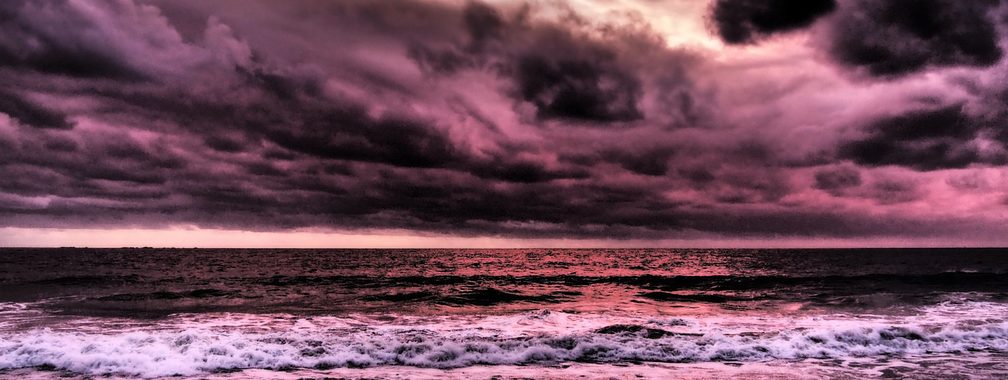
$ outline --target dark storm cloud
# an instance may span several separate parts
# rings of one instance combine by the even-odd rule
[[[654,149],[637,152],[627,152],[615,151],[607,152],[607,157],[617,162],[625,169],[635,173],[654,176],[661,176],[666,174],[669,170],[669,160],[674,152],[668,149]]]
[[[846,163],[841,165],[817,170],[814,176],[816,188],[824,191],[835,197],[854,199],[866,199],[880,205],[893,205],[911,202],[922,199],[927,195],[925,190],[921,187],[921,182],[912,176],[888,174],[884,172],[864,175],[856,168]]]
[[[46,128],[65,129],[72,128],[73,124],[67,119],[66,115],[51,109],[32,101],[22,94],[0,90],[0,113],[4,113],[15,119],[22,124],[39,128]]]
[[[589,173],[583,169],[551,170],[536,162],[526,161],[508,161],[501,158],[496,159],[496,160],[477,165],[470,170],[472,174],[482,178],[503,180],[508,182],[529,183],[544,182],[556,179],[583,179],[589,177]]]
[[[447,137],[422,122],[405,118],[370,119],[358,110],[304,110],[301,114],[307,117],[299,121],[301,128],[291,129],[278,125],[267,130],[265,136],[280,146],[290,150],[324,158],[377,162],[407,167],[445,167],[464,158],[460,155]]]
[[[883,179],[872,184],[864,196],[873,199],[882,204],[891,204],[911,202],[922,198],[923,195],[917,184],[903,180]]]
[[[406,115],[372,116],[362,105],[340,99],[331,99],[320,94],[319,84],[296,76],[257,73],[247,77],[255,79],[243,84],[248,92],[243,104],[223,102],[219,100],[195,97],[188,94],[156,93],[140,96],[133,94],[107,94],[122,106],[135,107],[138,111],[160,119],[172,120],[195,133],[207,135],[203,140],[206,146],[220,152],[242,152],[254,148],[254,141],[265,141],[282,150],[274,150],[269,154],[282,156],[286,152],[305,155],[324,160],[346,160],[414,168],[438,168],[464,171],[481,178],[528,183],[564,178],[584,178],[584,171],[551,169],[539,163],[513,159],[504,151],[492,152],[490,157],[478,157],[460,148],[432,121]],[[266,82],[257,78],[270,78]]]
[[[188,168],[188,160],[171,142],[158,138],[142,141],[132,136],[130,129],[91,131],[84,131],[79,128],[43,129],[27,125],[9,124],[0,127],[0,145],[4,146],[0,153],[0,192],[29,197],[48,197],[67,198],[47,201],[52,206],[73,204],[83,207],[89,203],[96,212],[106,207],[122,207],[127,203],[136,203],[141,209],[144,202],[156,203],[157,199],[170,195],[171,189],[166,186],[170,177]],[[30,209],[34,212],[47,213],[46,209]],[[79,217],[87,214],[69,215]]]
[[[821,17],[828,15],[825,28],[818,29],[823,46],[837,63],[872,76],[892,78],[903,76],[932,68],[957,66],[988,67],[1000,61],[1003,55],[999,42],[1000,38],[995,22],[1000,16],[995,14],[1000,1],[994,0],[963,1],[949,0],[849,0],[836,2],[832,0],[812,1],[777,0],[773,1],[718,0],[712,8],[710,16],[721,39],[730,44],[745,44],[757,42],[764,36],[808,27]]]
[[[925,197],[917,181],[869,176],[862,166],[904,165],[926,170],[961,166],[972,141],[995,130],[958,108],[921,111],[868,123],[860,137],[845,141],[840,155],[848,164],[820,162],[814,185],[794,174],[793,146],[777,135],[758,137],[778,125],[757,130],[728,122],[740,117],[716,102],[736,95],[709,85],[720,73],[699,54],[672,48],[646,22],[631,18],[624,23],[590,22],[563,5],[353,1],[235,2],[170,1],[157,5],[123,2],[11,2],[0,5],[0,114],[0,225],[47,227],[158,227],[174,225],[271,230],[306,227],[346,229],[397,228],[454,234],[553,237],[663,238],[679,233],[757,236],[786,234],[824,236],[877,235],[911,227],[930,232],[935,226],[900,214],[878,221],[855,211],[824,210],[802,203],[810,195],[826,197],[810,186],[838,195],[830,199],[864,198],[895,206]],[[752,39],[805,26],[830,10],[812,5],[777,15],[753,2],[739,2]],[[980,151],[964,162],[996,163]],[[935,156],[941,143],[956,148]]]
[[[447,49],[437,50],[421,44],[415,44],[409,47],[408,54],[410,58],[417,62],[418,66],[426,73],[435,74],[453,74],[462,69],[474,66],[475,64],[469,56],[452,49]]]
[[[600,122],[627,121],[639,119],[643,116],[636,105],[641,91],[641,84],[632,75],[609,65],[603,60],[573,60],[548,58],[541,56],[527,56],[520,59],[517,65],[515,77],[521,99],[534,104],[537,109],[537,116],[544,119],[559,118]]]
[[[726,42],[733,44],[751,43],[765,36],[803,28],[810,25],[819,18],[833,11],[836,7],[836,0],[719,0],[714,3],[710,16],[721,38]]]
[[[649,176],[662,176],[668,173],[671,159],[675,152],[672,148],[666,147],[664,148],[639,148],[631,151],[614,149],[584,154],[562,156],[561,159],[577,164],[590,166],[600,163],[613,163],[626,170],[637,174]]]
[[[211,135],[204,138],[204,143],[209,147],[217,151],[233,153],[243,151],[245,148],[245,143],[242,139],[229,137],[225,136]]]
[[[935,73],[946,67],[961,67],[972,73],[960,79],[948,79],[955,85],[945,91],[965,91],[971,97],[967,100],[942,100],[940,95],[922,103],[928,108],[913,107],[910,111],[876,118],[863,127],[863,136],[843,141],[839,147],[839,156],[869,167],[898,166],[924,171],[1003,165],[1008,162],[1008,135],[1003,127],[1008,121],[1008,110],[1003,103],[1005,86],[1000,79],[992,79],[1003,75],[1001,45],[1005,16],[1003,2],[991,0],[965,2],[940,0],[871,2],[858,0],[843,3],[843,7],[831,21],[827,37],[830,53],[838,63],[890,82],[894,79],[903,79],[914,73]]]
[[[860,186],[862,182],[861,176],[857,169],[845,166],[840,167],[825,169],[817,171],[814,176],[816,188],[835,194],[848,188]]]
[[[0,64],[34,71],[78,77],[132,79],[147,75],[136,67],[128,63],[129,57],[112,48],[87,30],[97,27],[89,23],[85,15],[75,12],[62,1],[51,0],[33,1],[12,0],[0,3]]]
[[[991,66],[1004,56],[999,43],[999,36],[990,13],[999,2],[991,0],[963,1],[949,0],[897,0],[877,1],[859,0],[851,2],[849,10],[841,13],[832,26],[831,51],[837,61],[846,65],[866,70],[869,74],[877,76],[899,76],[919,71],[930,67],[951,66]]]
[[[497,10],[483,3],[471,1],[465,9],[463,15],[466,27],[471,37],[471,46],[476,49],[481,48],[484,42],[488,40],[494,40],[500,38],[504,30],[505,22]]]
[[[589,36],[578,35],[560,25],[535,25],[521,18],[507,19],[496,10],[480,2],[469,2],[463,13],[467,41],[440,48],[417,44],[410,47],[409,54],[424,71],[439,74],[452,74],[462,69],[488,66],[514,81],[515,90],[512,95],[518,102],[527,102],[536,108],[536,117],[542,120],[556,119],[582,122],[603,123],[634,121],[644,117],[639,105],[643,90],[641,80],[627,63],[618,59],[616,48]]]
[[[844,143],[839,150],[840,156],[860,164],[870,166],[896,165],[909,167],[919,170],[932,170],[948,168],[962,168],[974,163],[1002,164],[1006,161],[1004,156],[985,157],[981,155],[973,141],[984,126],[984,121],[966,114],[962,105],[954,105],[937,109],[911,111],[907,113],[881,119],[872,123],[865,129],[868,135],[862,138]]]

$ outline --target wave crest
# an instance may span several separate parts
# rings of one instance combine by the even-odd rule
[[[90,374],[127,374],[145,376],[189,375],[249,368],[269,369],[363,367],[387,365],[438,368],[456,368],[477,365],[512,365],[566,362],[605,363],[656,362],[762,361],[778,359],[837,358],[1008,350],[1008,325],[1002,320],[960,320],[953,323],[908,324],[873,321],[821,321],[815,326],[797,326],[781,320],[777,329],[750,330],[726,327],[716,324],[675,319],[666,324],[659,320],[638,320],[634,323],[605,324],[613,319],[601,315],[589,322],[582,316],[560,313],[534,313],[516,317],[483,317],[479,320],[460,318],[423,324],[380,324],[346,319],[298,321],[284,328],[265,325],[266,321],[280,317],[248,316],[236,319],[233,315],[222,316],[219,327],[184,328],[184,322],[169,328],[114,332],[56,331],[45,329],[0,334],[0,369],[43,367]]]

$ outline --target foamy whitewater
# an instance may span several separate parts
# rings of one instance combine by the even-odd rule
[[[760,369],[771,378],[865,377],[948,378],[997,378],[1008,375],[1008,306],[1001,253],[978,252],[951,259],[932,256],[925,271],[897,270],[912,254],[888,252],[887,259],[847,252],[834,253],[827,266],[804,253],[641,252],[621,257],[614,253],[576,251],[559,254],[496,252],[397,253],[409,264],[397,264],[386,254],[352,257],[311,252],[266,253],[202,252],[130,256],[117,251],[89,255],[78,252],[52,254],[50,265],[62,269],[48,273],[33,268],[44,255],[17,267],[21,256],[8,256],[0,282],[0,378],[28,376],[35,378],[100,375],[153,378],[175,376],[297,377],[488,377],[498,374],[517,377],[690,377],[702,370],[705,377],[760,378],[744,371]],[[89,264],[60,264],[84,256]],[[312,262],[319,271],[304,263],[291,265],[294,258]],[[272,262],[256,254],[287,259]],[[629,258],[644,256],[648,265]],[[109,264],[95,270],[94,262]]]
[[[356,367],[395,365],[441,368],[455,368],[475,365],[544,364],[563,362],[614,363],[647,361],[676,363],[713,361],[756,362],[780,359],[833,358],[960,353],[991,350],[1008,351],[1008,308],[1005,304],[953,302],[921,309],[919,314],[902,318],[844,315],[791,318],[742,317],[734,318],[651,318],[644,316],[583,315],[544,311],[502,316],[406,317],[353,315],[345,318],[234,314],[208,315],[179,315],[152,325],[132,325],[127,321],[111,321],[122,327],[107,329],[108,320],[77,320],[61,328],[45,328],[3,333],[0,343],[0,368],[53,367],[86,374],[126,374],[150,377],[212,373],[231,369],[264,368],[270,369]],[[4,304],[4,317],[17,319],[30,311],[22,305]]]

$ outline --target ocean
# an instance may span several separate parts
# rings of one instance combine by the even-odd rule
[[[741,379],[872,378],[1008,378],[1008,249],[561,249],[305,250],[283,249],[1,249],[0,254],[0,377],[7,378],[258,378],[737,378]]]

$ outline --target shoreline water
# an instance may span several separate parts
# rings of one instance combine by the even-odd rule
[[[942,380],[1008,377],[1008,354],[987,354],[971,358],[962,358],[954,356],[942,356],[927,358],[886,358],[882,360],[867,359],[842,365],[830,360],[773,361],[753,363],[726,362],[722,363],[648,363],[613,365],[565,362],[547,366],[476,366],[453,369],[444,369],[392,366],[362,368],[302,369],[283,370],[249,369],[189,376],[172,376],[146,378],[152,380],[214,380],[263,379],[292,380],[373,379],[429,379],[433,380],[456,379],[665,379],[697,380],[720,379],[757,380],[791,380],[884,378]],[[96,376],[50,369],[27,368],[11,370],[0,370],[0,378],[15,378],[29,380],[80,380],[100,378],[107,380],[136,380],[137,376],[111,375]]]
[[[965,366],[947,365],[946,371],[993,377],[1008,364],[1004,354],[1008,352],[1008,303],[951,302],[925,307],[910,315],[795,315],[745,312],[692,318],[639,314],[589,314],[542,311],[497,315],[417,316],[363,315],[335,317],[241,314],[185,314],[153,321],[85,317],[43,327],[27,329],[13,328],[0,333],[0,368],[23,369],[44,377],[43,369],[55,370],[58,375],[199,378],[255,369],[271,372],[315,374],[338,373],[351,377],[383,377],[405,372],[435,378],[450,378],[456,374],[488,374],[505,370],[511,377],[544,377],[539,369],[591,368],[603,377],[630,375],[625,368],[645,364],[644,370],[683,372],[675,376],[688,378],[689,368],[703,368],[721,377],[733,375],[735,368],[762,368],[770,377],[823,372],[832,377],[850,373],[881,375],[882,370],[930,374],[937,361],[961,360]],[[29,309],[19,308],[27,321],[38,315]]]
[[[0,378],[16,377],[226,379],[249,378],[547,378],[701,378],[1008,378],[1008,257],[989,250],[902,251],[898,250],[812,252],[808,251],[655,250],[397,251],[254,251],[228,250],[166,251],[0,251]],[[926,265],[906,265],[926,258]]]

